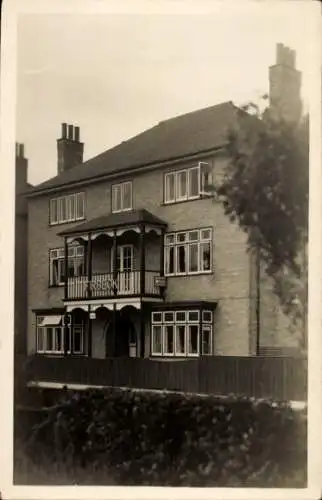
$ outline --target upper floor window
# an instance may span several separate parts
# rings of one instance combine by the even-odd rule
[[[171,203],[188,200],[196,199],[205,194],[210,194],[208,187],[212,184],[211,165],[206,162],[199,162],[197,166],[192,167],[165,174],[164,183],[164,203]]]
[[[85,215],[85,195],[84,191],[79,193],[76,193],[51,199],[50,202],[50,224],[52,225],[75,221],[84,219]]]
[[[65,280],[65,275],[64,248],[59,248],[50,250],[50,286],[59,286],[64,284]],[[68,250],[68,260],[67,267],[68,277],[72,277],[84,275],[85,269],[84,252],[84,248],[82,245],[74,246],[70,246]]]
[[[115,213],[130,210],[132,209],[132,181],[128,181],[123,183],[112,185],[112,212]]]
[[[212,228],[204,228],[165,234],[165,276],[189,275],[204,273],[209,273],[212,269]]]

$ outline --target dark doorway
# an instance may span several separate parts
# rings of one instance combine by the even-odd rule
[[[133,323],[128,315],[124,312],[116,311],[115,332],[115,348],[114,357],[129,357],[129,345],[133,338],[135,338],[135,328]],[[110,321],[107,328],[106,334],[108,339],[113,339],[113,321]]]

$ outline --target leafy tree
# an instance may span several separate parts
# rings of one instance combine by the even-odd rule
[[[305,344],[305,324],[307,297],[307,264],[309,165],[309,121],[307,116],[298,123],[285,121],[267,108],[262,112],[258,105],[251,103],[237,110],[237,120],[228,135],[227,149],[229,158],[229,164],[222,183],[217,189],[217,193],[223,204],[226,214],[233,220],[237,220],[241,228],[247,233],[249,250],[255,251],[268,276],[273,279],[274,290],[278,297],[285,313],[291,317],[294,326],[303,333],[302,340]]]

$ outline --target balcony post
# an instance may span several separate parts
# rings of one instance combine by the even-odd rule
[[[145,320],[144,313],[145,313],[142,301],[141,300],[140,317],[140,357],[143,358],[144,358],[145,352]]]
[[[86,258],[87,256],[87,281],[88,279],[87,294],[88,298],[91,298],[92,292],[91,282],[92,280],[92,244],[91,233],[88,233],[87,253]]]
[[[164,259],[165,249],[164,241],[165,239],[165,228],[162,227],[161,231],[161,235],[160,254],[160,276],[163,277],[164,277],[165,258]],[[161,288],[160,289],[160,294],[162,299],[164,300],[165,298],[165,288],[163,287]]]
[[[64,300],[66,301],[68,298],[68,242],[67,237],[65,237],[64,242],[64,287]]]
[[[87,331],[87,353],[88,357],[91,357],[92,355],[92,320],[90,316],[91,312],[91,307],[89,304],[88,308],[88,312]]]
[[[117,235],[116,230],[114,230],[113,239],[113,288],[114,296],[115,300],[118,292],[117,287],[117,277],[118,273],[117,266]],[[116,306],[116,302],[113,303],[112,319],[112,323],[113,345],[113,355],[115,358],[116,354],[116,334],[117,336],[116,327],[116,313],[117,315]]]
[[[160,276],[163,277],[164,275],[164,239],[165,231],[163,227],[161,230],[161,235],[160,254]]]
[[[141,223],[140,228],[140,251],[139,249],[140,257],[140,295],[141,297],[145,295],[145,250],[146,240],[145,225]]]

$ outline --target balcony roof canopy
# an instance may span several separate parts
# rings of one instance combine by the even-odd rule
[[[61,236],[74,236],[74,237],[90,233],[103,233],[106,231],[116,230],[120,228],[126,228],[137,227],[144,224],[144,225],[161,228],[167,226],[167,223],[157,217],[150,212],[144,209],[116,213],[112,213],[108,215],[98,217],[68,229],[58,234]]]

